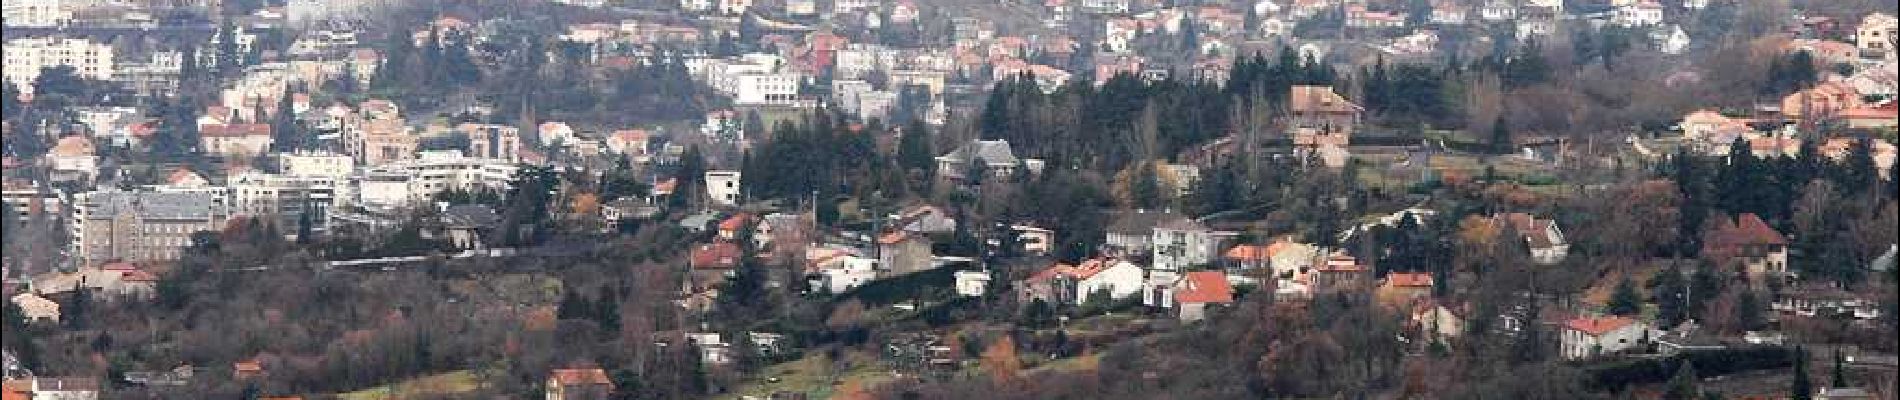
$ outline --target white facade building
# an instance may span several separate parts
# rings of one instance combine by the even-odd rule
[[[704,179],[708,196],[717,204],[728,206],[738,205],[741,191],[741,175],[740,171],[719,170],[706,172]]]
[[[1623,317],[1589,317],[1569,320],[1563,326],[1560,341],[1561,353],[1566,360],[1578,360],[1640,347],[1650,327],[1643,322]]]
[[[7,0],[0,8],[0,20],[4,20],[4,27],[63,27],[74,17],[71,10],[63,6],[63,0]]]
[[[4,77],[23,92],[31,93],[34,84],[43,69],[58,66],[72,66],[77,76],[100,80],[111,80],[115,70],[113,49],[109,44],[93,42],[87,39],[69,38],[36,37],[10,40],[4,44]]]

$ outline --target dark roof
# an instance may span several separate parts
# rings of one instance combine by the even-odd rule
[[[1177,223],[1188,218],[1180,214],[1167,211],[1124,211],[1113,214],[1111,222],[1106,229],[1107,233],[1137,235],[1146,235],[1151,234],[1154,228],[1165,223]]]
[[[451,228],[479,228],[492,226],[500,221],[500,216],[492,209],[486,206],[469,204],[467,205],[455,205],[447,207],[443,212],[442,220],[445,225]]]

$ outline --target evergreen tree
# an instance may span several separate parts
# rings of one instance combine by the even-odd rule
[[[1691,362],[1685,359],[1674,376],[1666,384],[1662,399],[1667,400],[1693,400],[1699,397],[1697,384],[1698,378]]]
[[[1873,139],[1869,138],[1860,138],[1852,144],[1842,166],[1834,176],[1837,182],[1836,187],[1840,188],[1843,192],[1851,195],[1865,193],[1870,189],[1879,187],[1879,177],[1878,170],[1872,155]]]
[[[1790,398],[1797,400],[1812,400],[1815,390],[1809,376],[1807,364],[1808,359],[1808,355],[1804,348],[1797,346],[1794,350],[1794,377],[1791,389]]]
[[[1845,371],[1845,359],[1840,349],[1837,347],[1834,351],[1834,360],[1832,372],[1832,387],[1838,388],[1849,387]]]
[[[927,126],[919,119],[913,119],[909,125],[902,131],[899,141],[898,156],[900,165],[909,170],[919,170],[929,173],[935,165],[933,150],[931,148],[931,139]]]
[[[1607,312],[1614,315],[1629,316],[1638,314],[1641,310],[1642,303],[1640,295],[1631,280],[1626,277],[1616,285],[1607,306]]]
[[[304,148],[300,122],[297,121],[294,110],[293,92],[288,88],[281,94],[275,112],[271,117],[270,122],[272,138],[271,148],[277,152],[292,152]]]
[[[1504,117],[1500,115],[1494,122],[1491,134],[1490,143],[1493,153],[1498,154],[1509,154],[1513,152],[1514,148],[1513,140],[1509,131]]]

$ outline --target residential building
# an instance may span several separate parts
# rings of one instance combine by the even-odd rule
[[[1512,0],[1487,0],[1479,7],[1479,18],[1487,22],[1498,22],[1514,20],[1517,14],[1518,7]]]
[[[352,177],[356,182],[355,201],[363,205],[398,206],[424,200],[446,191],[505,193],[511,186],[519,165],[496,160],[463,156],[459,150],[422,151],[419,157],[368,169]]]
[[[1403,16],[1388,12],[1370,10],[1363,4],[1350,4],[1345,6],[1345,26],[1352,28],[1398,28],[1404,26],[1406,20]]]
[[[80,176],[82,181],[91,181],[98,173],[98,157],[93,142],[84,135],[69,135],[59,139],[54,146],[46,155],[47,164],[55,174],[72,174]]]
[[[70,7],[65,4],[65,0],[11,0],[0,6],[0,21],[4,21],[4,27],[39,28],[65,27],[73,18],[73,13]]]
[[[968,297],[979,297],[983,296],[987,289],[991,278],[989,271],[975,270],[960,270],[953,273],[955,290],[958,295]]]
[[[457,126],[457,130],[466,135],[469,140],[469,155],[473,157],[499,160],[511,163],[519,162],[521,158],[521,141],[518,128],[504,125],[465,123]]]
[[[47,322],[56,323],[60,321],[60,304],[35,293],[20,293],[10,298],[10,302],[21,309],[23,319],[29,322]]]
[[[1289,118],[1288,128],[1293,135],[1296,147],[1311,149],[1326,145],[1343,146],[1347,145],[1359,122],[1364,109],[1334,92],[1330,86],[1296,85],[1291,88],[1288,104]]]
[[[1629,27],[1651,26],[1662,23],[1664,7],[1659,3],[1652,1],[1641,1],[1616,8],[1612,16],[1612,22],[1618,25]]]
[[[824,265],[818,268],[817,284],[812,287],[824,288],[829,293],[842,293],[862,285],[878,278],[880,271],[879,260],[846,254],[842,254],[838,257],[824,260]]]
[[[1438,301],[1425,301],[1418,304],[1410,314],[1410,321],[1425,338],[1443,343],[1461,337],[1465,329],[1465,323],[1464,310]]]
[[[19,221],[30,221],[35,215],[45,215],[51,217],[63,216],[65,202],[62,195],[51,188],[43,185],[38,181],[22,179],[7,179],[4,183],[4,189],[0,191],[0,198],[15,214]]]
[[[1104,252],[1113,255],[1147,255],[1153,250],[1155,228],[1166,222],[1187,219],[1183,215],[1169,211],[1136,210],[1116,213],[1110,216],[1110,220],[1105,230]]]
[[[232,212],[254,218],[273,220],[281,233],[300,233],[307,227],[314,233],[327,232],[330,211],[346,203],[347,183],[343,178],[331,176],[271,174],[253,171],[247,171],[231,178],[230,185]]]
[[[1780,103],[1781,114],[1791,119],[1814,118],[1823,118],[1831,116],[1840,111],[1864,106],[1862,96],[1853,87],[1839,81],[1827,81],[1816,84],[1812,87],[1784,96]]]
[[[206,231],[219,231],[224,228],[228,212],[221,201],[206,193],[172,193],[149,191],[128,192],[113,190],[105,190],[80,194],[74,201],[74,213],[70,223],[72,248],[70,253],[75,260],[83,264],[91,264],[108,260],[157,261],[176,259],[183,248],[192,244],[191,234]]]
[[[199,125],[200,149],[204,152],[229,158],[241,159],[260,155],[268,151],[273,141],[270,125],[259,123],[245,123],[241,124],[203,124]]]
[[[1155,270],[1168,271],[1182,271],[1198,266],[1212,265],[1216,260],[1222,247],[1236,235],[1231,232],[1221,232],[1213,230],[1198,222],[1183,217],[1164,221],[1153,228],[1151,242],[1151,268]]]
[[[98,379],[89,377],[28,377],[19,379],[7,379],[4,384],[6,399],[61,400],[99,400],[103,385]]]
[[[1184,322],[1198,321],[1204,318],[1209,307],[1232,304],[1234,300],[1234,291],[1224,272],[1216,271],[1194,271],[1185,273],[1170,287],[1171,299],[1162,303],[1174,310],[1177,317]]]
[[[904,231],[897,231],[880,235],[877,240],[878,261],[880,266],[893,275],[901,275],[926,270],[933,267],[931,261],[934,256],[931,247],[931,241],[923,235]]]
[[[1018,170],[1025,169],[1032,173],[1040,172],[1043,161],[1036,159],[1019,159],[1013,152],[1008,142],[1004,140],[976,140],[964,144],[950,152],[936,158],[938,165],[937,171],[940,176],[957,180],[980,180],[980,178],[965,176],[974,171],[985,171],[989,177],[1006,179],[1013,176]]]
[[[1110,300],[1127,298],[1140,294],[1143,286],[1144,276],[1142,269],[1131,262],[1110,258],[1088,259],[1077,265],[1059,263],[1034,274],[1016,286],[1023,301],[1040,300],[1053,304],[1082,304],[1092,295],[1099,293],[1106,295]]]
[[[1647,324],[1627,317],[1609,316],[1611,317],[1586,317],[1570,319],[1562,325],[1560,337],[1560,352],[1566,360],[1578,360],[1637,348],[1647,335],[1649,328]]]
[[[25,37],[6,41],[4,45],[4,77],[22,93],[31,93],[34,89],[34,83],[44,69],[59,66],[71,66],[76,76],[99,80],[111,80],[115,71],[114,50],[109,43],[96,43],[88,39],[60,37]],[[15,7],[10,1],[7,7]]]
[[[742,191],[741,178],[741,172],[729,170],[714,170],[706,172],[704,178],[707,194],[714,204],[725,206],[735,206],[740,203]]]
[[[355,170],[355,160],[349,156],[325,151],[301,151],[290,153],[276,153],[277,171],[283,175],[340,178],[349,177]]]
[[[1493,224],[1508,224],[1526,243],[1532,262],[1542,265],[1551,265],[1559,263],[1567,256],[1569,245],[1554,220],[1540,219],[1525,213],[1501,213],[1492,216]]]
[[[1877,59],[1895,59],[1895,43],[1900,40],[1896,35],[1900,33],[1896,27],[1900,26],[1900,22],[1895,16],[1883,13],[1873,13],[1864,17],[1861,23],[1856,29],[1854,38],[1856,45],[1860,50],[1860,56],[1864,58]]]
[[[1385,275],[1384,281],[1379,290],[1382,299],[1394,302],[1406,303],[1414,299],[1424,298],[1431,295],[1434,284],[1434,279],[1431,273],[1423,272],[1391,272]]]
[[[614,385],[601,368],[583,368],[581,369],[556,369],[551,372],[545,387],[545,400],[604,400],[612,396]]]
[[[1700,255],[1723,268],[1735,268],[1746,274],[1756,283],[1766,282],[1760,278],[1786,275],[1788,258],[1788,239],[1769,226],[1757,215],[1745,212],[1731,221],[1726,215],[1713,215],[1710,228],[1703,233],[1703,247]]]
[[[441,235],[447,238],[452,246],[459,249],[483,249],[493,231],[498,228],[502,218],[492,207],[476,204],[460,204],[444,207],[441,211]]]

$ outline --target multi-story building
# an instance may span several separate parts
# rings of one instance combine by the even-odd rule
[[[518,162],[520,158],[521,141],[519,135],[519,129],[511,126],[491,124],[470,124],[459,125],[456,129],[467,135],[469,142],[469,155],[473,157],[494,159],[510,162]]]
[[[230,184],[231,202],[234,213],[274,221],[282,232],[300,232],[306,220],[312,224],[311,229],[317,232],[326,231],[329,211],[342,204],[347,188],[341,178],[309,175],[285,175],[254,172],[246,172],[233,177]]]
[[[77,76],[100,80],[111,80],[115,71],[113,47],[105,43],[96,43],[83,38],[34,37],[9,40],[4,45],[4,77],[23,92],[30,93],[33,89],[33,84],[44,69],[57,66],[71,66]]]
[[[1186,218],[1177,218],[1165,221],[1154,227],[1151,240],[1152,269],[1160,271],[1183,271],[1199,265],[1208,265],[1214,263],[1225,243],[1234,238],[1235,233],[1215,231],[1202,224]]]
[[[229,213],[213,195],[205,193],[169,193],[165,192],[104,190],[79,194],[73,204],[74,213],[71,218],[71,255],[75,260],[87,265],[110,260],[145,261],[172,260],[178,258],[181,250],[191,244],[191,234],[203,231],[217,231],[223,228]]]
[[[427,199],[439,193],[453,190],[469,192],[483,191],[501,193],[510,188],[518,167],[516,164],[493,159],[464,156],[459,150],[423,151],[418,158],[393,163],[365,171],[354,178],[356,182],[355,196],[362,205],[396,207]]]
[[[323,151],[309,152],[281,153],[277,154],[277,167],[280,174],[292,176],[312,176],[338,178],[348,177],[354,170],[355,160],[349,156]]]
[[[4,189],[0,191],[0,202],[4,202],[19,220],[26,220],[35,215],[61,216],[64,202],[60,193],[35,181],[20,179],[7,179],[4,184]]]
[[[0,6],[0,18],[6,27],[63,27],[74,17],[71,10],[63,6],[63,0],[10,0]]]
[[[742,188],[740,171],[722,170],[717,171],[707,171],[704,178],[708,196],[717,204],[728,206],[738,205]]]
[[[1565,322],[1562,328],[1560,339],[1561,353],[1566,360],[1577,360],[1637,348],[1647,336],[1648,325],[1640,321],[1624,317],[1594,317],[1573,319]]]
[[[1854,39],[1859,50],[1859,55],[1864,58],[1893,58],[1895,54],[1894,50],[1896,43],[1900,38],[1895,38],[1900,31],[1897,27],[1900,23],[1893,15],[1882,13],[1873,13],[1864,17],[1861,24],[1857,27]]]

